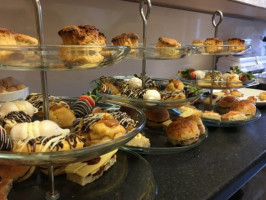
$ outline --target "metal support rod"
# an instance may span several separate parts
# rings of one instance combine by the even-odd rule
[[[142,71],[141,75],[142,81],[142,86],[144,89],[145,85],[146,69],[146,58],[145,54],[147,53],[145,52],[146,46],[146,39],[147,25],[147,21],[149,17],[150,13],[151,6],[151,0],[141,0],[140,2],[139,11],[140,9],[140,14],[142,18],[143,22],[143,52],[142,67]],[[144,6],[145,2],[147,6],[147,10],[146,15],[144,11]]]
[[[42,9],[40,0],[32,0],[35,8],[36,24],[37,33],[38,37],[39,45],[39,49],[41,53],[41,61],[43,69],[40,73],[42,89],[43,101],[44,119],[49,119],[49,107],[47,79],[47,73],[45,69],[46,68],[45,59],[45,55],[43,55],[42,48],[44,44],[44,31],[43,26]],[[55,200],[59,199],[60,195],[55,189],[54,184],[54,170],[53,165],[49,165],[49,176],[51,183],[51,192],[47,192],[46,195],[46,200]]]
[[[42,9],[40,0],[33,0],[33,3],[35,8],[36,26],[39,45],[40,50],[42,49],[42,45],[44,45],[44,31],[43,26]],[[49,106],[48,95],[47,76],[47,72],[43,70],[43,71],[40,72],[42,89],[43,99],[44,118],[45,119],[49,119]],[[44,54],[43,56],[41,52],[41,62],[43,63],[43,67],[45,68],[44,63]]]

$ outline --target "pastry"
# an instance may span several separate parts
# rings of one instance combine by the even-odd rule
[[[68,129],[63,129],[58,126],[55,122],[49,120],[37,121],[36,119],[36,121],[28,123],[21,123],[14,126],[11,130],[10,134],[12,141],[16,143],[17,142],[21,140],[28,140],[33,139],[39,137],[47,137],[47,138],[58,135],[65,135],[69,134],[70,130]]]
[[[70,109],[64,106],[51,106],[49,110],[49,119],[57,123],[60,127],[65,128],[71,127],[73,126],[73,122],[76,118],[73,111]]]
[[[6,131],[0,124],[0,151],[10,151],[12,150],[13,144],[10,137],[9,136],[6,132]]]
[[[12,31],[8,29],[4,28],[0,28],[0,45],[16,45],[16,41],[15,39]],[[0,54],[0,60],[5,60],[9,58],[9,56],[14,52],[10,51],[1,51]]]
[[[136,125],[134,120],[125,112],[120,111],[116,111],[111,113],[114,118],[114,119],[118,120],[121,125],[127,130],[127,132],[131,131]]]
[[[167,134],[167,138],[170,143],[174,145],[188,145],[198,141],[200,135],[200,131],[198,127],[197,122],[190,118],[177,117],[173,119],[172,123],[170,123],[166,130]]]
[[[68,134],[55,135],[53,136],[47,137],[41,136],[33,138],[26,139],[24,140],[20,140],[14,143],[13,147],[13,151],[16,152],[47,152],[62,151],[66,151],[68,150],[81,148],[85,145],[82,139],[79,135],[70,133]]]
[[[229,51],[241,51],[245,50],[245,41],[239,38],[229,38],[228,41],[228,45],[230,45],[229,47]]]
[[[110,152],[93,159],[87,161],[70,164],[65,168],[65,171],[67,175],[67,180],[69,180],[83,186],[94,181],[95,180],[99,178],[103,175],[104,171],[107,171],[116,161],[116,154],[117,150],[114,150]]]
[[[231,107],[233,104],[234,103],[240,100],[236,97],[230,96],[226,96],[222,98],[218,101],[217,105],[217,109],[218,113],[223,114],[224,114],[230,111]]]
[[[6,133],[10,133],[11,130],[13,126],[14,126],[19,123],[30,122],[32,122],[32,117],[29,117],[31,116],[22,111],[13,111],[9,113],[4,117],[3,121],[3,125],[5,129],[8,132]]]
[[[170,116],[168,110],[165,108],[149,108],[151,109],[147,109],[144,111],[146,118],[146,124],[148,127],[157,128],[162,127],[164,122],[170,119]]]
[[[227,113],[222,115],[221,118],[222,120],[227,121],[238,121],[247,120],[247,116],[243,113],[238,111],[230,111]]]
[[[111,41],[113,45],[118,46],[123,46],[138,47],[139,41],[139,36],[137,34],[133,33],[124,33],[122,34],[117,36],[113,38],[112,39]],[[130,49],[132,50],[129,52],[133,53],[137,50],[133,49]]]
[[[196,122],[199,130],[200,130],[200,134],[205,134],[206,132],[205,127],[202,121],[200,116],[198,115],[191,115],[187,117],[184,118],[190,119]]]
[[[14,33],[14,37],[16,41],[17,46],[18,45],[38,45],[38,40],[35,38],[28,35],[22,34],[20,34],[16,33],[15,35]]]
[[[241,101],[237,101],[233,103],[230,109],[230,111],[238,111],[244,113],[247,117],[249,119],[253,117],[256,113],[256,106],[248,100],[239,100]]]
[[[227,78],[227,87],[231,88],[235,87],[239,87],[243,86],[243,84],[241,80],[240,80],[238,75],[236,74],[232,75]]]
[[[166,85],[166,89],[164,90],[174,92],[179,91],[184,89],[184,85],[182,81],[175,79],[169,79],[169,83]]]
[[[193,40],[192,45],[199,46],[203,46],[204,45],[204,41],[202,40]]]
[[[266,99],[266,92],[263,92],[259,93],[258,97],[260,100],[261,101],[265,101]]]
[[[61,29],[58,33],[62,40],[64,45],[68,45],[60,48],[59,57],[63,60],[70,62],[74,62],[88,64],[96,64],[100,63],[104,60],[104,56],[101,53],[102,49],[100,46],[106,46],[106,39],[105,35],[98,30],[95,26],[91,25],[80,25],[78,26],[67,26]],[[75,47],[68,46],[71,45],[81,45],[80,48]],[[99,46],[99,48],[93,48],[93,45],[95,47]],[[87,46],[92,46],[92,48],[90,48]]]
[[[3,120],[5,116],[9,113],[13,111],[22,111],[29,115],[31,118],[36,111],[36,109],[32,104],[27,101],[14,101],[12,102],[7,102],[3,104],[2,105],[0,108],[0,119]]]
[[[179,56],[179,52],[178,48],[182,47],[181,46],[181,45],[177,40],[169,38],[163,37],[159,37],[157,42],[156,47],[159,47],[155,51],[164,56],[174,57],[178,57]]]
[[[221,115],[220,114],[213,111],[211,111],[205,110],[202,114],[202,118],[211,119],[212,120],[221,121]]]
[[[122,92],[122,91],[126,86],[126,81],[122,79],[114,78],[112,77],[102,76],[99,78],[101,83],[105,85],[105,86],[112,92],[110,93],[115,95],[121,92]]]
[[[151,146],[149,138],[146,137],[140,133],[138,133],[134,138],[125,144],[127,146],[140,147],[145,148],[149,148]]]
[[[175,100],[186,99],[186,95],[182,89],[181,91],[177,91],[173,92],[169,91],[160,91],[161,99],[162,100]]]
[[[246,99],[249,101],[255,105],[256,105],[257,100],[258,99],[253,96],[250,96]]]
[[[180,116],[183,117],[187,117],[192,115],[196,115],[200,117],[201,117],[202,113],[202,112],[203,111],[199,110],[193,106],[187,105],[189,106],[183,105],[185,106],[181,106],[177,108],[181,113]]]
[[[204,104],[209,105],[210,105],[211,102],[211,104],[212,105],[216,105],[216,104],[221,98],[225,96],[225,93],[221,91],[222,92],[214,92],[211,98],[211,101],[210,101],[210,97],[205,98],[203,101]]]
[[[205,51],[207,53],[217,53],[221,51],[222,49],[223,41],[218,38],[208,38],[204,41]]]

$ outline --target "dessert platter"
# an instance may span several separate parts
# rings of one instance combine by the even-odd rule
[[[202,70],[188,69],[181,71],[180,70],[177,74],[177,78],[181,80],[186,83],[189,83],[195,85],[199,87],[216,89],[231,88],[239,88],[246,87],[252,84],[256,80],[255,77],[252,72],[248,72],[246,73],[242,71],[237,67],[230,67],[232,68],[228,71],[224,73],[221,72],[216,70],[212,71],[213,70]]]
[[[140,108],[146,108],[158,106],[168,108],[172,108],[186,103],[195,101],[199,98],[201,91],[199,88],[188,85],[183,84],[183,82],[175,79],[152,78],[145,77],[144,83],[144,87],[140,76],[134,75],[136,76],[113,76],[115,77],[102,76],[98,79],[94,80],[89,83],[89,91],[93,91],[103,98],[104,98],[120,102],[125,102],[133,105]]]

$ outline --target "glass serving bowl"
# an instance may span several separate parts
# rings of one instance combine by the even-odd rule
[[[92,159],[106,153],[118,148],[130,140],[138,133],[143,129],[145,121],[145,116],[143,112],[139,109],[133,106],[122,103],[112,103],[108,101],[101,101],[95,104],[105,110],[111,111],[120,110],[126,112],[134,120],[138,122],[135,129],[116,139],[95,145],[89,146],[83,148],[70,150],[66,151],[35,153],[16,153],[12,152],[0,151],[0,163],[7,165],[50,165],[65,164]],[[63,100],[68,100],[74,102],[78,98],[68,98]]]
[[[237,88],[241,88],[246,87],[254,83],[256,79],[248,80],[244,82],[236,82],[226,81],[222,81],[214,80],[216,81],[208,80],[200,80],[198,79],[194,80],[190,80],[180,76],[176,75],[176,78],[180,80],[185,83],[194,85],[198,87],[209,89],[221,89],[232,88],[230,89]],[[202,70],[202,71],[211,73],[211,70]],[[219,71],[214,71],[217,72]]]
[[[241,55],[253,48],[253,45],[246,44],[242,46],[236,45],[225,45],[227,44],[219,46],[205,45],[188,45],[192,50],[192,54],[212,55]]]
[[[146,47],[143,47],[143,44],[139,44],[139,46],[137,47],[131,47],[131,49],[127,56],[127,58],[134,59],[143,60],[141,59],[154,60],[170,60],[179,59],[184,57],[187,55],[191,54],[192,50],[192,47],[190,46],[174,47],[156,47],[156,45],[146,45]]]
[[[136,98],[132,98],[116,95],[109,94],[107,93],[99,92],[98,94],[105,99],[108,99],[117,102],[122,102],[126,103],[131,104],[139,108],[144,108],[157,107],[157,106],[166,108],[171,109],[171,108],[180,106],[186,104],[186,103],[196,101],[200,96],[200,94],[185,99],[169,100],[147,100]],[[152,78],[152,80],[162,86],[166,86],[169,80],[168,79],[156,78]],[[101,83],[99,79],[95,79],[89,83],[89,90],[92,91],[96,88],[97,88],[97,83]],[[114,78],[120,78],[118,79],[128,80],[134,76],[114,76]]]
[[[103,67],[115,64],[121,60],[126,56],[130,49],[130,47],[122,46],[97,46],[75,45],[59,45],[27,46],[22,46],[0,45],[0,69],[17,70],[51,70],[56,71],[65,70],[75,70],[96,68]]]

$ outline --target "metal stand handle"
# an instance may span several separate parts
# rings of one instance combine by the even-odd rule
[[[222,11],[218,10],[214,12],[212,16],[212,25],[213,25],[215,29],[214,35],[215,39],[217,37],[218,29],[218,28],[221,23],[223,19],[223,15]],[[217,70],[216,61],[217,63],[217,56],[215,55],[213,56],[212,65],[212,76],[211,74],[212,78],[212,87],[214,84],[214,70]],[[213,90],[211,87],[210,92],[211,90],[210,98],[209,109],[211,110],[213,109],[212,102]],[[215,16],[219,16],[219,19],[217,23],[216,22],[215,18],[217,17]]]
[[[142,67],[142,71],[141,75],[142,79],[142,86],[144,89],[145,85],[146,69],[146,58],[145,54],[146,54],[145,50],[146,46],[146,37],[147,25],[147,21],[149,17],[151,8],[152,7],[151,2],[151,0],[141,0],[140,3],[139,8],[141,17],[143,21],[143,48],[144,48],[143,52]],[[147,11],[145,15],[144,10],[144,6],[145,2],[147,6]]]
[[[42,47],[44,44],[44,31],[43,26],[42,9],[40,0],[32,0],[35,8],[36,20],[36,26],[38,37],[39,44],[39,48],[41,53],[41,59],[42,65],[44,69],[40,72],[42,88],[43,99],[44,119],[49,119],[49,105],[48,94],[47,77],[47,73],[45,70],[45,57],[42,53]],[[55,200],[59,199],[60,195],[54,188],[54,172],[53,167],[51,164],[49,167],[49,176],[51,183],[51,192],[47,192],[46,195],[46,200]]]

